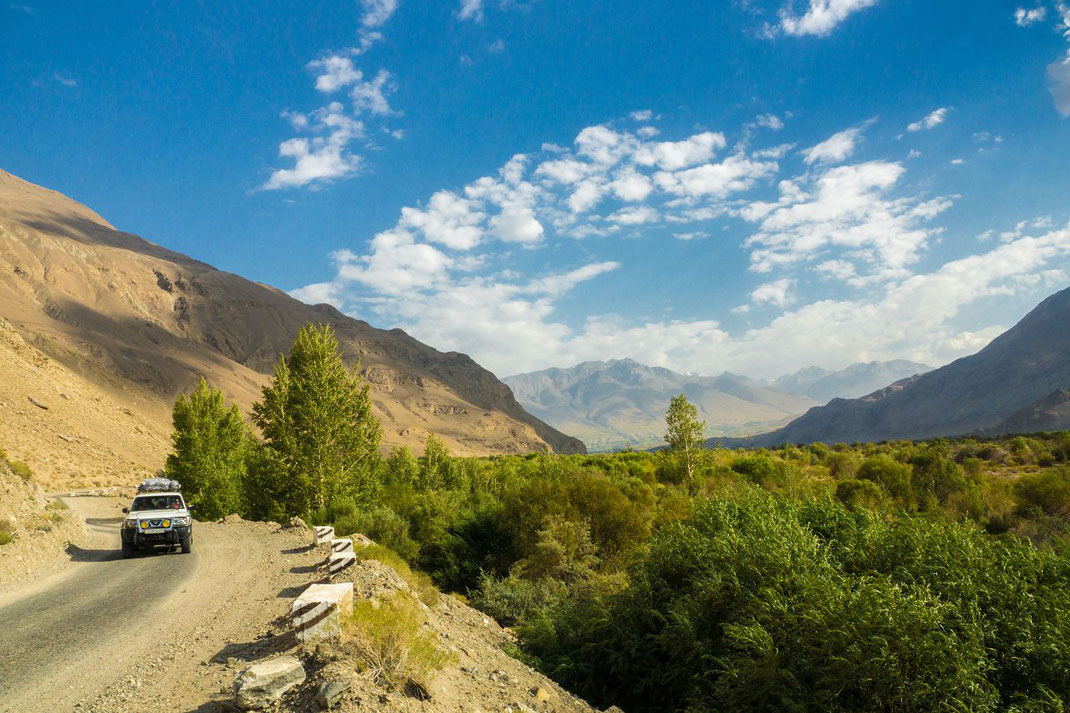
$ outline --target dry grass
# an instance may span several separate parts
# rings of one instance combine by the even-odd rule
[[[402,690],[408,687],[425,688],[435,674],[451,662],[452,656],[438,647],[432,636],[424,631],[425,618],[417,600],[407,592],[397,592],[390,598],[381,602],[366,600],[356,604],[353,611],[343,622],[343,631],[347,648],[351,648],[363,671],[378,683],[394,690]]]
[[[9,517],[0,518],[0,546],[11,543],[15,538],[15,526]]]
[[[16,460],[14,461],[9,461],[8,465],[12,471],[14,473],[27,482],[33,478],[33,471],[27,464],[21,461]]]

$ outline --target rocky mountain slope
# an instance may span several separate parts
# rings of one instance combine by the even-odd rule
[[[647,366],[629,359],[585,362],[568,369],[551,369],[503,378],[524,407],[540,418],[580,438],[593,450],[608,450],[627,446],[644,447],[659,444],[663,441],[665,413],[671,397],[682,392],[699,408],[701,418],[707,421],[707,434],[746,435],[785,423],[817,403],[807,397],[788,394],[744,377],[726,373],[715,377],[683,375],[664,368]]]
[[[788,442],[843,442],[925,438],[976,433],[992,434],[1065,427],[1070,424],[1070,408],[1065,391],[1070,388],[1070,289],[1065,289],[1047,298],[1013,327],[976,354],[922,375],[907,378],[857,400],[836,399],[812,410],[783,428],[751,439],[756,446]]]
[[[84,391],[82,421],[91,422],[98,402],[109,420],[113,405],[126,410],[128,430],[142,429],[146,443],[114,443],[87,424],[88,433],[56,431],[47,438],[81,438],[96,448],[118,450],[120,459],[154,470],[169,427],[169,409],[174,397],[204,375],[247,410],[258,395],[280,353],[285,352],[298,329],[307,322],[331,323],[349,360],[359,359],[372,386],[375,408],[384,425],[384,445],[405,444],[419,448],[430,431],[443,438],[456,454],[545,451],[582,452],[583,445],[525,412],[505,385],[463,353],[442,353],[397,330],[381,330],[346,316],[327,305],[308,306],[273,288],[243,279],[118,230],[88,208],[64,196],[0,171],[0,317],[7,319],[0,342],[0,362],[19,356],[19,386],[5,384],[1,397],[23,409],[37,390],[55,391],[54,398],[72,400],[67,385],[77,383]],[[3,437],[6,449],[27,461],[41,455],[16,437]],[[26,427],[32,431],[37,420],[47,430],[50,412],[29,410]]]
[[[792,374],[779,377],[772,382],[772,386],[782,391],[806,396],[820,403],[826,403],[834,398],[860,398],[899,380],[933,370],[930,366],[905,360],[880,361],[857,363],[840,370],[831,371],[815,366],[804,368]]]

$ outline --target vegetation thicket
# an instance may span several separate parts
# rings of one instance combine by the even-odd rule
[[[432,436],[421,458],[401,447],[380,459],[377,433],[357,370],[337,370],[341,357],[324,327],[301,346],[313,353],[300,377],[321,386],[294,388],[293,354],[277,371],[272,393],[304,395],[282,398],[256,408],[266,444],[244,434],[244,466],[224,469],[238,494],[238,511],[246,517],[280,519],[295,513],[334,526],[339,533],[363,532],[379,544],[365,555],[427,573],[439,588],[459,593],[518,632],[517,655],[599,706],[618,705],[631,712],[660,711],[1065,711],[1070,700],[1070,434],[798,446],[739,451],[698,449],[693,439],[697,418],[684,397],[673,399],[667,421],[670,447],[666,451],[564,456],[539,454],[456,459]],[[300,438],[323,441],[297,444],[297,422],[330,417],[332,425],[303,422]],[[220,453],[205,462],[229,463]],[[330,365],[332,378],[315,373]]]

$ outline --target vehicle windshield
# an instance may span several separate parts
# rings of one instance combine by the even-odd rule
[[[167,495],[147,496],[139,496],[135,498],[130,508],[130,512],[173,509],[182,509],[183,505],[181,496],[175,495]]]

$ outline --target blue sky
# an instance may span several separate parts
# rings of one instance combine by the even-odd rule
[[[1022,3],[894,0],[828,0],[697,2],[506,0],[175,3],[105,2],[92,5],[21,0],[0,8],[0,168],[83,201],[120,228],[313,302],[328,301],[380,327],[399,326],[440,349],[464,351],[500,375],[593,359],[629,357],[683,371],[773,376],[812,364],[836,368],[862,359],[909,358],[937,365],[977,350],[1048,294],[1067,285],[1070,262],[1070,5],[1049,0]]]

